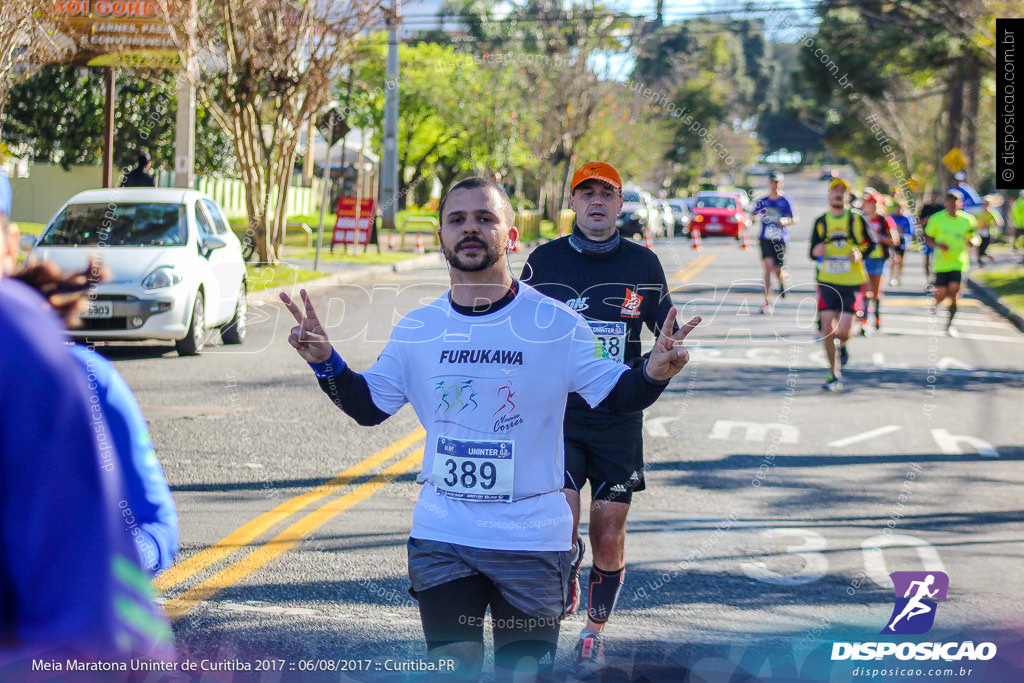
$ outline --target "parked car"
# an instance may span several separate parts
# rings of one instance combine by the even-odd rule
[[[112,273],[112,280],[98,284],[82,317],[83,327],[70,332],[74,337],[95,340],[135,340],[158,339],[173,341],[180,355],[196,355],[203,348],[209,328],[218,327],[224,344],[241,344],[246,335],[246,270],[239,243],[217,203],[208,196],[194,190],[136,188],[91,190],[76,194],[60,209],[37,240],[28,239],[34,255],[70,271],[86,268],[89,254],[98,254]]]
[[[662,237],[669,237],[675,235],[676,221],[676,211],[667,200],[657,200],[661,210],[660,214],[662,225]]]
[[[739,197],[733,193],[709,192],[699,192],[696,196],[696,201],[692,218],[690,224],[690,231],[699,229],[702,237],[713,236],[728,236],[740,239],[740,229],[746,227],[746,216],[740,203]]]
[[[683,198],[669,199],[667,203],[672,210],[674,219],[673,232],[673,236],[687,236],[689,232],[689,226],[691,219],[689,204],[687,199]]]
[[[748,206],[750,202],[750,195],[746,190],[739,188],[728,188],[726,189],[719,189],[718,192],[724,194],[733,194],[739,199],[740,207],[745,210]]]
[[[624,205],[616,221],[616,226],[623,235],[629,237],[637,237],[642,235],[645,227],[649,228],[653,235],[661,232],[661,224],[660,213],[654,205],[654,201],[647,192],[635,189],[624,189],[623,194]]]

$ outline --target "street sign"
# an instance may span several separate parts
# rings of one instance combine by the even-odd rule
[[[339,140],[345,137],[351,128],[339,109],[336,107],[332,107],[319,118],[316,125],[318,130],[327,142],[328,147],[332,147]]]
[[[52,12],[58,30],[73,42],[74,46],[61,63],[82,66],[126,66],[176,69],[180,67],[178,48],[170,32],[170,28],[158,3],[152,0],[54,0]],[[172,10],[177,9],[185,3],[172,3]]]
[[[356,198],[343,196],[338,198],[336,222],[332,238],[332,244],[343,244],[367,245],[375,242],[373,229],[375,218],[375,201],[371,199],[362,199],[357,202]]]
[[[942,162],[952,174],[962,171],[967,165],[967,161],[959,147],[954,147],[943,157]]]

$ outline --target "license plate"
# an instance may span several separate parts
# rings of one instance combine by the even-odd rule
[[[719,226],[715,225],[710,225],[706,228],[708,232],[719,232],[723,229]]]
[[[85,318],[111,318],[113,312],[112,307],[112,303],[108,301],[91,301],[88,308],[80,317]]]

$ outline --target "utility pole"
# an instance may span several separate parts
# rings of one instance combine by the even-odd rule
[[[102,155],[102,187],[107,188],[113,187],[114,131],[114,123],[116,84],[115,67],[107,65],[104,69],[105,92],[106,96],[104,107],[104,133]]]
[[[400,23],[400,0],[391,0],[391,12],[389,17],[388,50],[386,66],[385,115],[383,137],[383,153],[381,173],[381,188],[382,228],[386,230],[394,230],[396,226],[396,217],[398,198],[398,126],[399,104],[399,65],[398,42]]]

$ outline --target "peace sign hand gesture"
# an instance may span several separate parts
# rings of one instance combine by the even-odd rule
[[[302,289],[300,295],[304,305],[304,310],[284,292],[280,292],[280,298],[299,324],[291,329],[288,340],[306,362],[311,363],[317,363],[329,360],[333,354],[333,348],[329,341],[306,290]]]
[[[662,327],[657,341],[647,361],[647,376],[657,381],[667,381],[680,372],[689,361],[689,353],[682,344],[683,340],[702,322],[702,317],[696,316],[682,326],[675,334],[671,334],[677,314],[677,309],[672,306]]]

